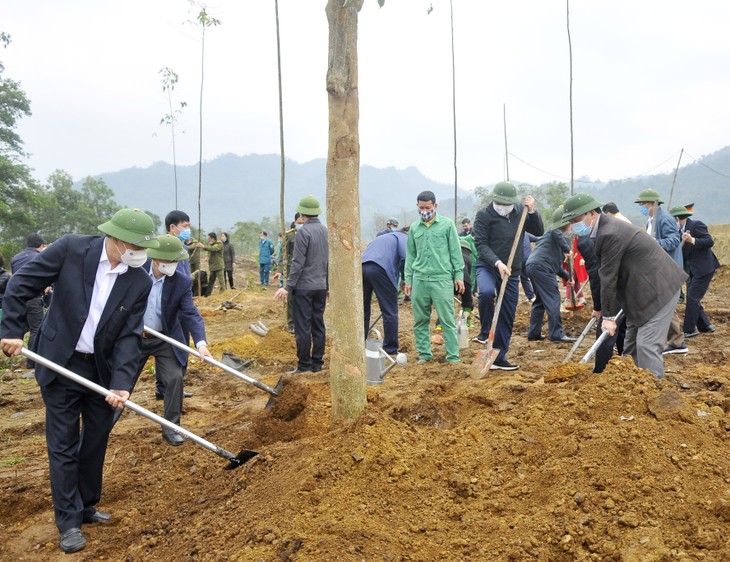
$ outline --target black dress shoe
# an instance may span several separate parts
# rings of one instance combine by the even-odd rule
[[[87,524],[100,523],[109,523],[111,519],[111,513],[106,513],[96,510],[88,512],[85,511],[83,515],[83,523]]]
[[[304,369],[296,368],[296,369],[289,371],[286,372],[287,375],[293,375],[307,373],[312,372],[312,370],[310,369]]]
[[[710,324],[705,329],[699,330],[699,332],[704,333],[714,333],[716,329],[715,329],[714,325]]]
[[[530,337],[528,336],[527,340],[530,341],[542,341],[546,339],[545,336],[539,335],[541,336],[535,337]]]
[[[82,550],[86,545],[86,540],[79,528],[72,528],[63,532],[60,537],[60,547],[63,552],[68,553],[73,553]]]
[[[164,394],[158,391],[156,391],[155,395],[155,399],[159,401],[163,400],[164,398]]]
[[[573,343],[578,340],[577,339],[566,336],[561,337],[563,338],[555,339],[550,340],[555,343]]]
[[[163,432],[162,435],[163,439],[171,446],[180,446],[184,443],[184,439],[180,434]]]

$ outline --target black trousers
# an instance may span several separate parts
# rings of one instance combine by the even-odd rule
[[[46,408],[46,436],[49,460],[51,487],[56,526],[61,533],[71,528],[81,528],[84,511],[93,512],[101,497],[103,469],[108,437],[111,430],[114,410],[101,395],[59,375],[50,384],[40,388]],[[83,359],[73,356],[66,367],[80,376],[103,386],[98,376],[94,359]]]
[[[398,352],[398,289],[393,284],[385,270],[375,262],[364,262],[362,266],[362,274],[364,305],[364,315],[365,337],[368,338],[368,331],[370,324],[372,295],[373,291],[377,298],[382,315],[384,332],[383,337],[383,350],[390,355]]]
[[[607,364],[614,354],[614,345],[616,348],[618,356],[623,354],[625,336],[627,327],[626,320],[626,316],[623,314],[617,326],[617,330],[614,336],[609,336],[598,348],[595,354],[594,373],[602,373]],[[602,333],[602,317],[596,324],[596,336],[599,337]]]
[[[305,290],[293,289],[295,334],[298,362],[298,369],[305,371],[316,370],[322,370],[326,331],[323,317],[326,304],[327,290]]]
[[[701,302],[705,295],[714,276],[714,271],[709,274],[699,277],[690,277],[687,284],[687,290],[685,302],[686,304],[683,328],[684,333],[692,333],[697,329],[705,332],[711,323],[705,312]]]

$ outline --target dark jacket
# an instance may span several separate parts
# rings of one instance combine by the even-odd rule
[[[162,333],[187,346],[190,344],[186,335],[191,334],[195,343],[206,339],[204,323],[199,311],[193,302],[191,281],[188,277],[177,270],[174,275],[165,278],[163,285],[161,298],[162,322]],[[183,366],[187,365],[189,353],[179,348],[172,346],[179,363]],[[151,260],[144,267],[145,271],[150,272]]]
[[[511,272],[513,276],[520,273],[522,265],[523,246],[522,239],[525,231],[540,237],[544,234],[544,226],[539,213],[528,213],[522,232],[517,233],[517,229],[523,209],[523,204],[515,204],[512,212],[506,217],[500,216],[494,209],[492,203],[478,212],[474,221],[472,232],[478,254],[478,264],[492,268],[496,268],[496,262],[500,260],[507,266],[509,257],[515,237],[519,236],[520,240],[511,267]]]
[[[14,256],[11,261],[11,271],[14,273],[18,272],[23,266],[37,257],[41,253],[35,248],[28,247],[23,250]]]
[[[637,326],[642,326],[663,307],[676,297],[687,275],[657,243],[645,231],[606,214],[602,214],[594,233],[595,251],[600,263],[599,273],[601,282],[601,305],[604,316],[613,317],[623,307],[628,321]]]
[[[235,250],[233,245],[230,241],[226,241],[228,242],[223,243],[223,253],[225,270],[229,271],[233,271],[233,266],[235,259]]]
[[[317,290],[328,289],[328,241],[327,228],[316,218],[310,218],[296,234],[291,268],[286,283],[286,290],[290,293],[292,289],[309,290]]]
[[[683,230],[690,233],[695,240],[695,245],[685,241],[682,248],[684,263],[689,269],[690,275],[694,277],[702,277],[714,272],[720,265],[720,264],[712,249],[714,245],[714,240],[703,222],[690,219],[687,219]]]
[[[2,333],[4,337],[22,339],[26,330],[26,301],[38,295],[45,287],[53,285],[55,295],[52,304],[41,325],[37,340],[37,353],[62,366],[67,364],[75,349],[88,314],[104,238],[71,234],[63,236],[11,277],[3,301]],[[131,391],[140,354],[143,318],[151,285],[150,279],[143,268],[130,268],[117,277],[99,321],[94,340],[94,357],[102,385],[111,389]],[[46,386],[56,378],[56,372],[36,364],[35,375],[39,386]]]
[[[546,233],[538,239],[535,247],[526,261],[526,266],[542,268],[566,280],[570,280],[570,274],[562,266],[565,259],[565,255],[570,252],[570,246],[562,231],[557,228]]]
[[[599,273],[600,263],[595,253],[594,240],[589,236],[582,236],[577,238],[577,247],[579,252],[585,261],[585,265],[589,278],[589,283],[591,290],[591,295],[593,302],[593,309],[597,311],[601,311],[601,303],[600,280]]]
[[[5,294],[6,287],[10,278],[10,274],[3,268],[0,267],[0,311],[2,308],[2,303],[4,292]]]

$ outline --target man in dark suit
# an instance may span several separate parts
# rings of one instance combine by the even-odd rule
[[[81,523],[108,522],[110,515],[98,512],[95,507],[101,496],[103,464],[115,407],[122,407],[131,390],[139,355],[143,318],[150,286],[149,278],[140,268],[146,261],[145,249],[158,246],[152,219],[140,210],[122,209],[99,228],[107,237],[65,235],[12,276],[3,300],[2,338],[0,346],[6,355],[18,355],[22,349],[25,326],[26,302],[35,297],[47,286],[54,285],[54,298],[41,326],[37,340],[37,353],[67,369],[110,390],[112,394],[106,398],[40,365],[36,365],[35,374],[46,408],[46,436],[49,459],[51,487],[56,524],[61,534],[60,547],[65,552],[75,552],[84,548],[86,541],[81,531]],[[79,417],[83,430],[79,432]]]
[[[720,266],[719,262],[712,249],[714,241],[707,228],[703,222],[690,219],[691,212],[681,205],[670,209],[670,214],[677,219],[682,239],[682,249],[685,267],[688,271],[690,276],[687,285],[686,305],[683,326],[684,336],[688,338],[694,337],[702,333],[713,333],[715,329],[704,311],[701,302],[708,289],[716,269]]]
[[[164,234],[158,238],[160,248],[148,250],[147,254],[150,259],[143,268],[150,276],[152,284],[144,316],[144,325],[174,339],[184,345],[189,345],[185,335],[190,331],[200,355],[212,357],[207,348],[203,319],[193,301],[191,284],[180,263],[190,258],[178,237]],[[164,419],[179,425],[183,398],[183,376],[189,353],[144,331],[142,335],[142,352],[137,365],[135,385],[150,355],[155,357],[156,377],[164,399]],[[172,446],[183,445],[183,437],[163,427],[162,432],[163,439]],[[115,413],[115,423],[121,414],[118,409]]]
[[[600,263],[599,273],[601,288],[601,311],[603,318],[603,330],[614,336],[617,328],[615,316],[622,307],[628,323],[623,353],[632,355],[636,365],[652,372],[656,378],[664,378],[664,369],[662,352],[682,284],[687,276],[665,251],[644,231],[609,215],[601,214],[601,204],[588,194],[576,194],[566,200],[563,218],[570,221],[576,236],[590,235],[594,239],[596,255]]]

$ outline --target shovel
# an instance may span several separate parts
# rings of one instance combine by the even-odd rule
[[[197,357],[202,361],[209,363],[255,386],[271,395],[264,409],[269,410],[273,404],[274,398],[278,396],[279,389],[281,390],[283,383],[283,376],[278,382],[275,388],[272,388],[267,385],[232,368],[225,364],[210,357],[204,357],[198,351],[191,348],[170,337],[148,327],[144,325],[144,331],[184,351]]]
[[[590,359],[596,352],[598,348],[602,345],[604,341],[610,337],[608,331],[604,331],[580,361],[581,365],[587,363]],[[620,321],[623,314],[623,309],[621,309],[614,318],[617,325]]]
[[[131,401],[127,400],[124,404],[125,407],[183,436],[230,462],[224,469],[231,470],[238,467],[258,454],[258,452],[246,449],[242,450],[236,455],[161,417]],[[112,396],[112,392],[105,388],[25,348],[21,348],[21,354],[27,358],[50,369],[67,378],[105,397]]]
[[[588,323],[576,341],[573,345],[570,351],[566,357],[563,361],[563,364],[565,364],[569,361],[588,333],[593,327],[597,320],[596,316],[592,316]]]
[[[472,363],[470,371],[472,378],[476,379],[480,379],[484,378],[501,350],[493,348],[495,328],[498,322],[502,304],[508,280],[503,278],[500,288],[487,342],[487,348],[478,351]],[[511,270],[513,260],[518,246],[523,240],[522,230],[527,216],[528,210],[526,205],[523,205],[523,209],[518,226],[507,264],[507,268]]]
[[[575,297],[576,293],[579,294],[581,293],[586,285],[590,281],[587,278],[580,286],[577,292],[571,288],[571,305],[565,306],[566,311],[573,311],[582,309],[586,306],[583,304],[576,304]],[[573,277],[574,271],[572,257],[570,262],[570,266],[571,284]]]

